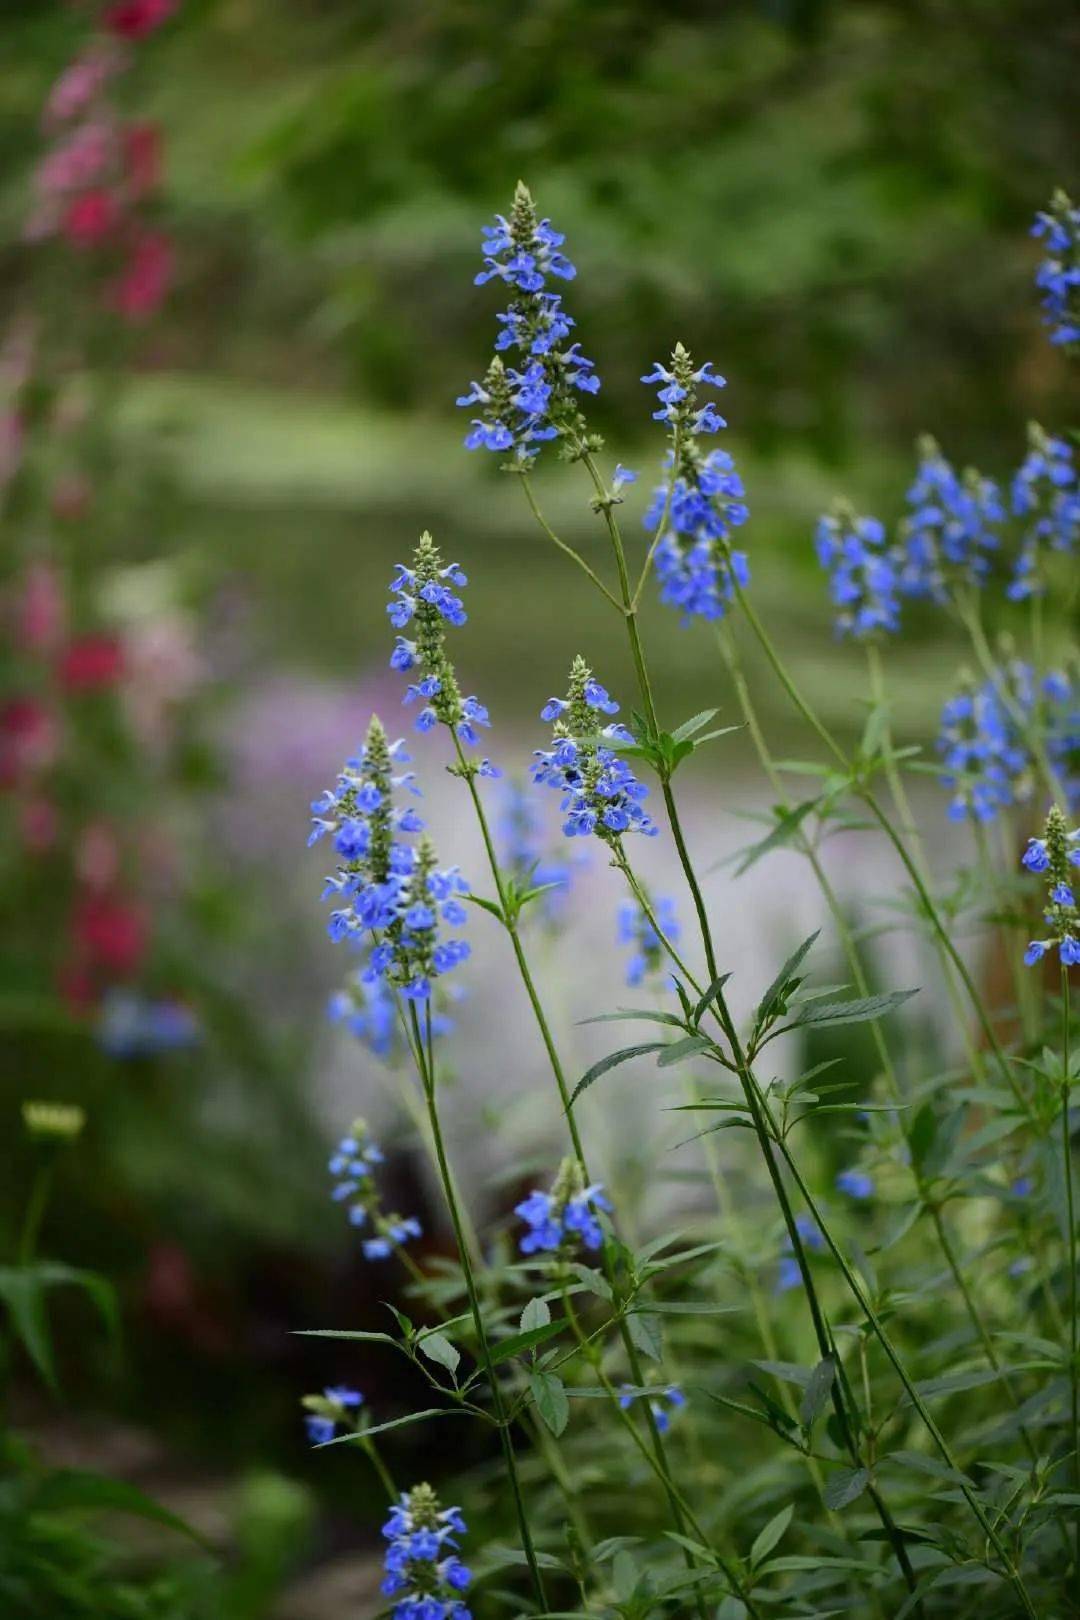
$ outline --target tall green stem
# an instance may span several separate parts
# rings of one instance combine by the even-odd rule
[[[1070,1398],[1073,1445],[1073,1468],[1076,1487],[1080,1491],[1080,1320],[1078,1316],[1078,1259],[1070,1119],[1070,988],[1068,967],[1063,963],[1061,967],[1061,981],[1063,1037],[1061,1104],[1063,1169],[1066,1193],[1066,1216],[1068,1223],[1067,1262],[1069,1268],[1070,1374]],[[1080,1512],[1076,1518],[1077,1566],[1080,1569]]]
[[[500,1384],[493,1366],[475,1278],[446,1151],[436,1100],[436,1081],[432,1050],[430,1005],[426,1010],[423,1038],[415,1005],[410,1002],[409,1011],[415,1055],[426,1102],[431,1133],[444,1194],[457,1245],[482,1364],[491,1389],[492,1399],[507,1474],[514,1502],[522,1543],[536,1598],[543,1612],[547,1607],[544,1585],[530,1530]]]
[[[507,890],[473,771],[466,760],[458,738],[455,732],[453,738],[458,760],[459,773],[467,783],[499,901],[503,922],[510,938],[520,976],[525,987],[557,1087],[573,1150],[587,1184],[592,1184],[562,1062],[536,986],[520,935],[518,920],[507,903]],[[671,1480],[665,1445],[650,1404],[644,1402],[644,1420],[657,1466],[657,1476],[663,1481]],[[633,1383],[641,1386],[645,1381],[640,1357],[624,1317],[620,1313],[618,1329]],[[678,1495],[667,1491],[668,1505],[676,1532],[684,1533],[685,1523]],[[609,1249],[605,1242],[602,1253],[604,1269],[615,1300],[619,1297],[616,1274]],[[689,1568],[694,1565],[693,1555],[684,1547],[683,1552]],[[702,1620],[704,1616],[703,1600],[697,1595],[696,1601]]]

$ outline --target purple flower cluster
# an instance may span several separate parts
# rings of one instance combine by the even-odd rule
[[[1045,553],[1073,553],[1080,538],[1080,484],[1072,447],[1063,439],[1050,437],[1034,423],[1029,428],[1029,452],[1012,482],[1011,501],[1013,513],[1024,521],[1024,530],[1007,594],[1014,601],[1046,593]]]
[[[422,1237],[422,1229],[416,1217],[404,1217],[383,1211],[381,1194],[374,1179],[374,1169],[385,1161],[382,1151],[372,1139],[365,1121],[357,1118],[339,1143],[329,1161],[328,1168],[334,1182],[331,1193],[333,1201],[347,1206],[350,1225],[370,1232],[362,1243],[363,1255],[370,1260],[385,1259],[411,1239]]]
[[[585,1185],[580,1165],[576,1160],[566,1159],[550,1191],[533,1190],[528,1197],[515,1207],[515,1212],[526,1224],[527,1230],[519,1245],[522,1254],[557,1253],[566,1258],[582,1247],[590,1251],[597,1251],[603,1244],[603,1230],[598,1218],[599,1212],[611,1212],[612,1206],[600,1184]]]
[[[1042,308],[1052,344],[1068,348],[1080,344],[1080,211],[1060,189],[1052,199],[1049,209],[1037,213],[1031,234],[1045,245],[1045,256],[1036,273],[1036,284],[1042,294]]]
[[[1049,927],[1049,936],[1030,942],[1023,959],[1027,965],[1036,964],[1056,945],[1062,965],[1067,967],[1080,964],[1080,911],[1077,904],[1077,886],[1071,868],[1080,867],[1080,828],[1069,831],[1061,810],[1055,805],[1048,814],[1044,838],[1031,838],[1022,858],[1022,864],[1029,872],[1045,877],[1048,897],[1044,918]]]
[[[830,594],[836,611],[836,634],[861,639],[880,631],[895,632],[901,627],[897,568],[884,525],[875,517],[859,516],[841,502],[831,513],[821,516],[814,536],[818,560],[830,577]]]
[[[468,1530],[458,1507],[441,1509],[435,1492],[425,1483],[404,1494],[391,1510],[382,1532],[388,1543],[384,1560],[384,1576],[380,1589],[383,1595],[395,1600],[391,1612],[393,1620],[472,1620],[462,1596],[472,1582],[471,1572],[458,1556],[458,1538]]]
[[[541,719],[553,722],[553,747],[535,751],[532,780],[561,792],[564,817],[563,830],[568,837],[596,834],[610,843],[629,830],[655,836],[656,827],[641,805],[649,790],[635,778],[627,762],[616,754],[612,744],[633,744],[632,734],[620,723],[600,726],[596,714],[616,714],[618,707],[579,656],[571,667],[567,699],[550,698],[541,713]]]
[[[988,574],[992,555],[1001,544],[996,527],[1006,520],[1006,510],[996,483],[969,469],[963,476],[958,475],[929,435],[919,441],[919,466],[906,498],[910,509],[901,540],[898,584],[902,595],[947,603],[958,585],[979,586]]]

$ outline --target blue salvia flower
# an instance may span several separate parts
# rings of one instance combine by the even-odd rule
[[[388,1543],[384,1559],[384,1575],[380,1589],[383,1595],[395,1600],[392,1610],[393,1620],[471,1620],[470,1612],[461,1598],[473,1579],[470,1571],[458,1556],[460,1538],[468,1529],[458,1507],[441,1509],[438,1497],[429,1485],[420,1483],[393,1505],[382,1532]]]
[[[550,1192],[534,1190],[515,1209],[515,1213],[526,1223],[527,1231],[518,1243],[522,1254],[547,1253],[566,1259],[583,1249],[596,1252],[603,1245],[603,1230],[598,1218],[599,1212],[610,1212],[612,1207],[600,1184],[586,1185],[579,1161],[567,1158],[563,1162]]]
[[[509,308],[497,317],[500,326],[495,355],[482,382],[473,382],[457,404],[478,410],[465,441],[467,449],[512,450],[517,467],[531,466],[545,441],[561,440],[564,453],[573,458],[600,446],[599,438],[589,432],[581,407],[581,396],[595,394],[601,385],[594,366],[569,339],[575,323],[563,308],[561,295],[550,290],[549,281],[570,281],[577,271],[561,250],[564,239],[547,220],[539,218],[529,190],[519,182],[509,217],[497,216],[495,224],[483,230],[484,269],[475,277],[478,286],[494,279],[503,282],[510,294]],[[503,361],[503,354],[516,358],[517,365]]]
[[[1069,966],[1080,964],[1080,910],[1076,901],[1080,883],[1071,869],[1080,867],[1080,827],[1070,832],[1061,809],[1055,804],[1048,813],[1044,837],[1031,839],[1021,859],[1026,870],[1045,877],[1049,897],[1044,918],[1049,927],[1049,936],[1030,942],[1023,959],[1027,965],[1036,964],[1056,945],[1062,965]]]
[[[874,1196],[875,1186],[873,1178],[866,1172],[857,1168],[849,1168],[840,1172],[836,1178],[837,1189],[855,1200],[865,1200]]]
[[[1007,514],[996,484],[971,469],[959,477],[931,437],[925,436],[918,441],[919,463],[914,481],[906,496],[911,511],[902,529],[898,587],[903,595],[946,603],[960,586],[980,586],[990,569],[991,556],[1000,544],[995,527],[1003,522]]]
[[[830,595],[836,611],[836,634],[861,639],[880,631],[895,632],[900,626],[897,561],[888,545],[884,525],[874,517],[857,515],[848,504],[837,500],[832,511],[820,517],[814,538],[819,563],[830,575]]]
[[[786,1236],[783,1247],[787,1252],[780,1258],[776,1286],[776,1293],[786,1292],[802,1285],[802,1274],[797,1260],[792,1252],[793,1246],[790,1236]],[[795,1224],[804,1248],[812,1252],[822,1252],[826,1248],[824,1237],[818,1225],[809,1215],[801,1213],[795,1217]]]
[[[407,1049],[393,994],[383,980],[372,976],[363,968],[348,977],[343,987],[329,998],[327,1011],[331,1022],[341,1024],[376,1057],[388,1061]],[[454,1028],[453,1020],[442,1005],[430,1015],[432,1036],[443,1036]],[[436,1001],[448,1002],[457,999],[464,993],[460,987],[450,987],[444,993],[442,979],[436,986]]]
[[[425,835],[415,847],[400,836],[422,830],[423,823],[411,808],[400,810],[393,805],[394,789],[403,786],[415,791],[410,773],[394,774],[394,765],[407,759],[400,742],[390,745],[380,720],[374,716],[361,754],[348,761],[335,787],[313,803],[314,825],[309,843],[328,835],[338,856],[337,872],[327,879],[323,897],[340,901],[327,926],[332,939],[370,947],[366,976],[383,980],[410,1000],[425,1001],[430,997],[432,981],[467,959],[470,950],[465,940],[439,938],[441,922],[457,928],[468,919],[459,896],[470,892],[457,867],[439,869],[433,845]]]
[[[1050,437],[1035,423],[1029,425],[1029,451],[1012,483],[1011,502],[1013,514],[1026,521],[1007,596],[1014,601],[1046,593],[1044,561],[1046,551],[1072,553],[1080,537],[1080,482],[1071,447],[1065,440]]]
[[[1037,214],[1030,234],[1045,244],[1045,256],[1036,273],[1036,284],[1042,294],[1042,308],[1052,344],[1068,348],[1080,345],[1080,211],[1064,191],[1058,190],[1051,199],[1050,208]]]
[[[967,678],[960,691],[943,706],[937,747],[948,770],[941,780],[952,795],[948,809],[949,819],[989,822],[1005,807],[1029,798],[1033,787],[1031,756],[1002,698],[999,686],[993,680],[977,686]],[[1024,715],[1031,715],[1035,699],[1032,672],[1027,665],[1013,658],[1000,669],[998,679],[1010,693],[1013,702]]]
[[[424,531],[409,568],[399,563],[390,587],[392,599],[387,608],[393,624],[399,631],[412,627],[412,636],[398,635],[390,661],[391,667],[402,672],[418,671],[419,679],[406,688],[405,704],[420,700],[423,705],[414,724],[417,730],[425,733],[441,722],[463,742],[472,746],[479,740],[477,728],[491,725],[487,708],[474,696],[463,697],[445,648],[446,626],[463,626],[467,618],[462,602],[449,587],[463,588],[468,580],[457,563],[445,564],[430,534]],[[493,776],[499,774],[487,759],[477,769],[478,775]]]
[[[546,924],[554,927],[563,919],[576,867],[587,863],[587,856],[582,854],[571,859],[549,848],[545,834],[546,830],[535,800],[519,783],[508,779],[503,785],[494,829],[500,866],[522,889],[545,888],[534,903]]]
[[[686,1398],[679,1386],[673,1385],[665,1389],[660,1396],[650,1397],[649,1404],[659,1433],[666,1434],[670,1428],[673,1416],[686,1405]],[[629,1408],[641,1393],[630,1385],[622,1385],[619,1396],[619,1405],[624,1410]]]
[[[723,616],[737,588],[750,583],[746,554],[731,548],[731,531],[745,523],[749,515],[742,483],[731,455],[720,449],[705,451],[698,441],[701,435],[717,433],[726,424],[711,402],[699,402],[699,389],[725,387],[725,380],[714,373],[711,362],[695,369],[688,351],[679,343],[672,354],[670,367],[657,363],[642,381],[659,384],[656,419],[668,423],[670,445],[665,461],[666,481],[657,488],[643,525],[655,533],[663,523],[654,558],[662,601],[681,610],[684,625],[696,616],[715,621]]]
[[[341,1430],[356,1431],[358,1410],[365,1400],[361,1392],[347,1386],[332,1386],[325,1389],[322,1395],[305,1396],[302,1403],[305,1409],[305,1426],[312,1445],[323,1445],[334,1439]]]
[[[634,742],[631,733],[620,722],[601,727],[596,715],[618,713],[618,706],[594,677],[585,662],[578,656],[571,667],[567,699],[550,698],[541,713],[541,719],[553,722],[553,748],[535,751],[532,780],[562,793],[563,831],[568,836],[586,836],[592,833],[613,844],[626,832],[634,830],[653,837],[658,830],[640,804],[649,790],[636,780],[626,761],[618,757],[611,744]]]
[[[664,964],[665,953],[661,939],[641,904],[635,899],[627,899],[620,903],[617,919],[617,942],[632,948],[625,967],[625,981],[628,987],[637,987],[650,975],[659,972]],[[681,932],[674,901],[668,897],[658,896],[651,904],[656,919],[666,938],[676,944]]]
[[[365,1121],[358,1117],[337,1145],[327,1166],[333,1181],[331,1199],[346,1208],[350,1225],[367,1233],[361,1244],[365,1258],[373,1260],[387,1258],[411,1239],[423,1236],[418,1219],[384,1211],[381,1194],[374,1176],[375,1169],[384,1162],[384,1154],[372,1138]]]

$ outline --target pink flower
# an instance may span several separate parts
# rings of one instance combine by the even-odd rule
[[[59,818],[53,803],[42,797],[33,797],[23,802],[19,810],[19,829],[24,848],[33,855],[47,852],[56,842],[59,826]]]
[[[119,873],[120,851],[116,836],[106,821],[97,821],[91,823],[82,830],[75,847],[74,864],[79,881],[87,888],[95,892],[103,892],[113,885]]]
[[[75,59],[63,72],[50,91],[45,108],[46,127],[67,121],[81,114],[99,93],[113,68],[113,61],[102,52]]]
[[[64,636],[67,616],[64,592],[57,570],[50,563],[38,562],[30,565],[25,573],[16,611],[16,634],[22,646],[34,654],[50,655],[57,650]]]
[[[48,196],[84,189],[98,179],[108,164],[111,146],[110,132],[104,123],[86,123],[77,128],[69,138],[46,155],[37,169],[36,182],[39,191]]]
[[[137,241],[126,268],[111,288],[110,301],[123,317],[132,322],[143,320],[154,314],[164,300],[172,277],[173,255],[170,239],[159,233],[145,233]]]
[[[162,169],[160,128],[155,124],[146,122],[130,125],[122,132],[124,167],[132,200],[137,200],[157,188],[160,183]]]
[[[116,197],[100,188],[86,192],[72,201],[65,212],[62,229],[69,241],[78,248],[85,249],[99,245],[115,228],[120,218],[120,209]]]
[[[0,787],[13,787],[28,777],[46,769],[55,760],[58,749],[58,732],[55,718],[40,701],[31,697],[11,698],[0,710]]]
[[[106,9],[103,19],[104,27],[120,37],[136,41],[146,37],[164,23],[175,9],[179,0],[119,0]]]
[[[149,941],[146,920],[136,908],[121,898],[106,896],[87,896],[77,904],[72,929],[77,951],[89,959],[90,963],[118,976],[125,977],[135,973],[145,958]]]
[[[117,637],[105,634],[88,634],[77,639],[68,646],[60,661],[59,671],[60,679],[68,691],[75,693],[91,692],[116,685],[124,674],[125,663],[123,646]]]

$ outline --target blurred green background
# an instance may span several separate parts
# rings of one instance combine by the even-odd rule
[[[534,714],[580,648],[617,694],[630,685],[621,633],[533,526],[514,482],[460,447],[465,425],[453,402],[489,356],[498,293],[474,286],[481,226],[523,177],[566,238],[579,274],[565,297],[604,382],[595,413],[612,455],[643,474],[625,511],[634,537],[662,449],[639,376],[680,338],[729,379],[722,405],[753,513],[746,534],[756,597],[809,690],[836,725],[857,726],[865,671],[859,650],[836,645],[810,540],[816,515],[841,490],[891,523],[901,513],[916,433],[934,431],[950,457],[1004,478],[1021,458],[1026,419],[1061,423],[1066,374],[1039,327],[1028,225],[1056,183],[1075,187],[1077,13],[1043,0],[771,1],[727,5],[549,0],[513,7],[484,0],[188,0],[141,55],[137,113],[162,121],[167,149],[166,211],[178,250],[178,285],[122,385],[117,429],[122,462],[158,468],[163,495],[108,540],[110,563],[173,557],[216,604],[217,707],[230,770],[222,816],[243,821],[252,862],[234,875],[250,909],[238,918],[213,883],[195,889],[193,909],[219,938],[227,975],[196,961],[181,927],[170,941],[213,1040],[119,1092],[104,1056],[38,1030],[6,1046],[18,1087],[69,1091],[67,1064],[97,1120],[52,1235],[81,1261],[138,1281],[128,1365],[117,1375],[94,1358],[70,1371],[102,1422],[78,1440],[42,1408],[42,1431],[130,1474],[123,1423],[166,1444],[145,1466],[157,1488],[205,1522],[184,1489],[209,1483],[231,1507],[239,1568],[229,1614],[260,1615],[282,1573],[267,1551],[276,1540],[330,1563],[374,1509],[349,1458],[305,1460],[296,1396],[350,1370],[288,1335],[299,1324],[366,1321],[376,1298],[324,1196],[321,1122],[310,1090],[320,1071],[321,1000],[336,971],[290,931],[301,911],[317,931],[312,869],[293,875],[306,798],[337,769],[341,725],[359,727],[369,693],[385,701],[386,580],[425,526],[468,570],[470,634],[461,640],[462,683],[491,702],[500,748],[520,756],[540,741]],[[0,1],[0,292],[14,311],[33,276],[33,255],[21,241],[43,96],[85,33],[89,8],[60,0]],[[675,722],[708,704],[735,709],[710,636],[649,603],[646,625],[664,717]],[[940,616],[916,616],[892,663],[899,730],[926,743],[959,657]],[[605,552],[580,473],[552,467],[537,480],[550,517],[602,568]],[[745,805],[765,798],[742,736],[701,764],[696,795],[722,778]],[[404,1405],[411,1392],[373,1370],[364,1385],[373,1404]],[[758,698],[774,737],[790,725],[772,684],[761,680]],[[324,1494],[314,1542],[307,1496],[291,1497],[282,1470]],[[316,1595],[290,1615],[342,1612]],[[69,1346],[84,1324],[71,1307]]]

